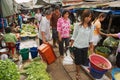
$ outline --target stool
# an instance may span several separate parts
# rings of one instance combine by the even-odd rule
[[[8,51],[12,53],[12,57],[13,56],[16,50],[16,46],[15,43],[11,42],[6,42],[6,47],[10,50]]]

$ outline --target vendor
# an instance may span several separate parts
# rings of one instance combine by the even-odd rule
[[[10,24],[10,26],[13,33],[14,31],[18,33],[20,33],[20,27],[16,24],[18,23],[14,22]]]
[[[116,63],[117,67],[119,67],[120,69],[120,41],[118,46],[117,53],[118,51],[116,58]],[[110,36],[115,37],[120,39],[120,31],[119,33],[111,34],[107,34],[107,36]]]
[[[15,34],[11,33],[11,29],[12,28],[9,27],[5,28],[5,30],[6,34],[4,34],[3,38],[4,36],[4,41],[7,42],[13,42],[15,45],[17,41],[16,35],[15,37]]]

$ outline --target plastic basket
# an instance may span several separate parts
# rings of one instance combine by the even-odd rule
[[[116,80],[114,76],[116,74],[114,73],[120,72],[120,68],[115,68],[111,70],[113,71],[111,73],[112,77],[112,80]]]
[[[90,73],[94,78],[99,79],[103,77],[103,76],[107,71],[108,70],[100,71],[95,69],[91,67],[90,68]]]

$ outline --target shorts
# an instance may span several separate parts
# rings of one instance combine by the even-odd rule
[[[75,58],[74,60],[76,65],[82,65],[80,64],[84,65],[86,63],[87,59],[88,52],[88,48],[79,48],[81,49],[74,47],[73,48],[74,59]]]

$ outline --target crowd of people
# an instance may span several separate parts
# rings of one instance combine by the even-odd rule
[[[60,11],[60,7],[59,6],[55,6],[54,10],[48,9],[45,12],[44,17],[42,14],[40,10],[38,9],[36,14],[32,15],[35,19],[35,21],[33,21],[33,25],[34,23],[37,27],[38,31],[38,36],[40,45],[44,43],[49,43],[50,40],[54,41],[53,42],[53,48],[59,48],[60,57],[63,58],[64,58],[64,55],[65,51],[68,47],[72,47],[75,60],[76,68],[76,79],[79,80],[80,78],[80,66],[78,65],[83,65],[85,64],[87,60],[88,50],[89,50],[91,54],[95,54],[94,49],[97,45],[101,38],[99,37],[102,35],[107,36],[111,36],[120,38],[120,33],[116,34],[106,34],[102,32],[101,31],[102,25],[101,27],[101,22],[106,18],[106,14],[104,13],[100,13],[98,17],[97,17],[93,20],[92,21],[93,13],[91,10],[87,9],[84,10],[80,16],[80,22],[78,22],[78,24],[74,26],[74,30],[71,38],[70,33],[71,22],[69,18],[70,14],[70,11],[68,10],[62,10],[62,14]],[[17,22],[21,23],[19,25],[20,27],[17,26],[16,23],[12,23],[10,26],[5,29],[5,33],[3,36],[3,40],[6,42],[13,42],[15,45],[17,41],[18,41],[20,37],[15,35],[13,32],[18,33],[19,33],[21,26],[22,28],[22,23],[20,15],[19,16],[19,21]],[[117,59],[116,62],[117,66],[120,67],[120,49],[118,49],[118,54],[116,58]],[[52,29],[52,33],[51,31]]]

